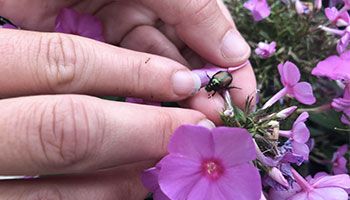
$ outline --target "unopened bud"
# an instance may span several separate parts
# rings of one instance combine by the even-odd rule
[[[276,117],[279,119],[285,119],[291,115],[297,108],[297,106],[292,106],[290,107],[289,107],[285,109],[282,110],[276,114]]]
[[[234,111],[232,109],[228,109],[223,112],[224,116],[229,117],[233,117],[234,115]]]

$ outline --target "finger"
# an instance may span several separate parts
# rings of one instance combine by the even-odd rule
[[[189,65],[186,61],[181,55],[176,46],[171,42],[158,30],[153,27],[149,26],[137,26],[132,30],[125,36],[119,46],[126,48],[137,51],[149,53],[153,54],[158,55],[172,59],[184,65]]]
[[[75,200],[76,199],[93,200],[130,199],[144,199],[147,193],[140,180],[140,175],[144,169],[155,163],[144,162],[133,164],[122,166],[111,170],[92,173],[61,176],[53,176],[41,177],[36,179],[0,181],[0,199],[15,199],[19,200],[50,199]]]
[[[167,1],[141,0],[144,4],[155,11],[165,23],[169,24],[174,26],[181,39],[189,46],[206,59],[218,65],[225,66],[233,66],[241,64],[247,60],[250,54],[250,48],[236,29],[232,21],[227,19],[221,9],[216,0],[189,0]]]
[[[3,56],[0,61],[0,65],[5,67],[1,68],[0,79],[0,96],[4,97],[24,95],[56,93],[80,93],[96,95],[111,95],[137,97],[149,100],[168,101],[173,101],[183,99],[197,91],[200,85],[200,81],[198,77],[191,72],[184,66],[172,60],[149,54],[124,49],[77,36],[55,33],[40,33],[12,30],[1,30],[0,34],[2,38],[0,42],[0,50]]]
[[[230,93],[232,98],[233,103],[242,109],[244,109],[247,98],[253,98],[251,108],[255,107],[255,102],[257,89],[256,80],[253,69],[250,63],[248,62],[245,66],[237,70],[232,73],[233,79],[231,86],[237,87],[239,89],[230,89]]]
[[[187,46],[186,45],[178,36],[174,27],[164,23],[158,28],[179,50],[183,50],[182,49]]]
[[[206,124],[204,115],[197,111],[177,108],[163,108],[151,106],[128,104],[130,103],[108,101],[86,96],[76,95],[59,95],[55,96],[39,96],[0,100],[0,110],[2,114],[0,118],[1,133],[0,138],[0,175],[23,175],[50,174],[88,171],[116,166],[133,162],[161,158],[166,152],[166,147],[170,136],[180,124]]]
[[[208,97],[208,93],[204,90],[202,90],[194,96],[185,100],[180,102],[181,105],[185,107],[200,111],[209,119],[215,123],[217,125],[222,125],[222,121],[221,120],[220,115],[224,110],[224,104],[225,106],[224,99],[219,95],[215,95],[210,98]]]

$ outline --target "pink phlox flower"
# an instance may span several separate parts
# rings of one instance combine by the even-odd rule
[[[125,99],[125,102],[133,103],[138,104],[150,105],[157,106],[161,106],[161,103],[160,102],[148,101],[140,98],[136,98],[128,97]]]
[[[341,37],[338,41],[337,46],[336,48],[338,53],[340,54],[344,53],[347,49],[348,46],[350,42],[350,26],[347,26],[344,30],[329,28],[324,26],[320,26],[321,29],[327,32],[332,34],[339,35]]]
[[[337,149],[337,150],[333,155],[332,161],[333,165],[333,173],[336,174],[344,174],[348,173],[347,165],[347,161],[345,157],[344,156],[348,150],[348,145],[346,144],[341,146]]]
[[[170,200],[162,191],[160,188],[158,180],[159,174],[159,172],[161,168],[161,164],[159,163],[154,167],[146,170],[142,173],[141,180],[143,184],[146,188],[147,189],[153,193],[153,199],[156,200]]]
[[[267,0],[248,0],[248,1],[244,3],[244,7],[252,12],[250,13],[252,14],[255,21],[259,21],[263,19],[268,17],[270,14],[270,8],[267,2]]]
[[[165,195],[171,199],[178,200],[193,199],[210,200],[214,199],[221,200],[230,199],[251,200],[260,198],[262,190],[260,176],[258,170],[250,162],[256,158],[256,153],[251,135],[244,129],[239,128],[219,127],[210,130],[201,126],[183,125],[176,130],[173,135],[168,146],[168,152],[170,153],[161,160],[161,166],[159,172],[158,182],[161,190]]]
[[[104,41],[103,32],[103,28],[102,24],[100,20],[94,16],[89,14],[81,14],[75,11],[74,9],[65,8],[60,11],[60,12],[56,19],[55,26],[55,31],[58,32],[77,35],[93,39],[100,41]]]
[[[276,42],[274,41],[270,42],[272,43],[268,43],[260,42],[259,41],[258,46],[255,50],[255,52],[260,58],[265,59],[266,59],[272,56],[276,51]]]
[[[338,26],[348,26],[350,23],[350,17],[348,13],[349,12],[340,12],[336,7],[332,7],[330,8],[326,8],[325,10],[325,14],[326,16],[330,21]]]
[[[287,61],[286,63],[278,65],[278,70],[281,77],[281,81],[284,87],[284,88],[277,93],[266,102],[262,108],[263,109],[265,109],[269,107],[282,98],[286,95],[293,97],[301,103],[308,105],[314,104],[316,101],[315,97],[314,97],[311,84],[306,82],[299,82],[300,80],[300,72],[296,65],[294,63]]]
[[[287,138],[291,141],[292,149],[293,147],[293,152],[299,155],[303,156],[304,160],[308,160],[308,157],[310,149],[306,143],[309,139],[310,137],[310,133],[308,128],[306,127],[305,122],[309,116],[307,112],[303,112],[296,120],[293,124],[292,130],[284,131],[286,130],[280,130],[279,132],[280,136],[282,136]]]
[[[343,112],[341,119],[341,122],[345,124],[350,125],[350,85],[349,85],[350,83],[346,83],[348,84],[345,84],[344,93],[342,98],[334,98],[331,104],[332,108],[339,112]]]
[[[289,190],[279,190],[274,188],[270,188],[269,197],[272,200],[333,200],[348,200],[348,194],[345,190],[350,188],[350,177],[346,174],[331,176],[324,173],[319,173],[314,176],[314,178],[308,177],[307,176],[306,180],[293,169],[292,168],[292,172],[295,180],[296,181]]]
[[[330,56],[324,60],[319,62],[316,67],[312,70],[312,75],[322,77],[326,77],[333,80],[340,80],[345,82],[346,83],[350,82],[350,51],[346,51],[338,56],[336,55]]]

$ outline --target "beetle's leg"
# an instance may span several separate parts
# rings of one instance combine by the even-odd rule
[[[210,81],[211,77],[207,74],[206,70],[205,72],[207,77]]]

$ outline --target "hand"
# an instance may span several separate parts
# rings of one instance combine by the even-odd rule
[[[31,95],[76,93],[76,94],[133,96],[150,100],[169,101],[178,101],[187,98],[196,88],[190,72],[185,66],[198,61],[194,53],[190,51],[192,61],[179,52],[189,52],[183,41],[207,60],[219,65],[228,66],[244,63],[249,54],[249,50],[234,27],[233,22],[225,17],[225,10],[214,1],[169,1],[168,5],[159,1],[123,1],[113,2],[99,1],[86,3],[86,1],[54,1],[49,3],[40,0],[15,2],[7,0],[0,3],[0,10],[2,14],[24,29],[43,31],[52,30],[53,22],[59,10],[73,5],[78,9],[95,13],[104,23],[107,42],[114,44],[118,44],[122,47],[147,52],[141,53],[101,43],[84,38],[62,34],[11,30],[1,30],[0,49],[1,53],[0,94],[3,98]],[[55,95],[22,97],[0,101],[1,152],[0,157],[0,173],[4,175],[20,175],[85,173],[81,175],[40,178],[35,180],[2,182],[0,188],[0,196],[23,199],[33,198],[82,199],[141,199],[145,194],[138,180],[141,169],[148,167],[166,153],[166,146],[171,133],[182,123],[207,123],[203,114],[192,110],[169,108],[162,108],[107,101],[82,95]],[[249,65],[236,72],[235,85],[243,89],[235,92],[234,99],[237,103],[242,103],[246,96],[255,90],[255,79]],[[217,110],[221,111],[223,101],[217,96],[208,101],[206,92],[186,101],[187,105],[199,108],[212,119],[217,119]],[[223,54],[221,41],[229,30],[235,35],[236,49],[241,45],[238,55],[231,57]],[[151,26],[158,20],[158,15],[165,23],[157,28]],[[205,38],[199,38],[197,33],[207,33]],[[151,53],[171,58],[176,61],[146,53]],[[230,45],[223,47],[225,53]],[[149,38],[140,38],[146,34]],[[106,168],[110,170],[96,172]],[[177,15],[181,9],[182,16]]]

